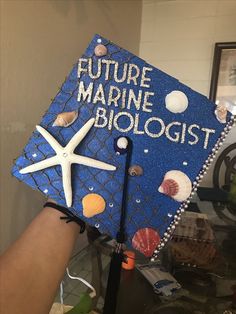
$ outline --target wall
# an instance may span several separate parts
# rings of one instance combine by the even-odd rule
[[[194,89],[207,96],[209,95],[212,64],[214,48],[215,42],[221,42],[236,41],[236,0],[187,0],[183,1],[177,0],[143,0],[140,51],[140,57],[180,80]],[[213,164],[202,184],[205,185],[211,185],[212,170],[214,166]],[[236,134],[236,128],[233,128],[227,140],[228,143],[235,142]]]
[[[18,236],[29,222],[42,207],[44,200],[43,196],[10,176],[10,171],[13,159],[19,155],[36,124],[50,103],[50,99],[56,94],[57,90],[74,63],[84,50],[94,34],[99,33],[133,52],[138,54],[140,35],[141,4],[139,0],[122,1],[82,0],[78,1],[66,0],[55,1],[51,0],[13,0],[9,1],[1,1],[1,115],[1,243],[1,251]]]

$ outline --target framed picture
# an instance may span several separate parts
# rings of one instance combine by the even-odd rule
[[[224,102],[228,106],[234,106],[236,111],[236,42],[229,42],[227,43],[216,43],[215,45],[213,65],[212,70],[212,74],[209,98],[217,104]]]

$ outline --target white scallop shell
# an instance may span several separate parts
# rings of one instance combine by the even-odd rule
[[[187,109],[188,105],[188,99],[186,95],[183,92],[176,90],[168,94],[167,95],[165,99],[166,108],[173,113],[181,113],[185,111]]]
[[[53,126],[67,127],[71,125],[77,119],[78,115],[78,111],[73,111],[71,112],[63,112],[57,115],[57,117],[53,124]]]
[[[171,196],[173,199],[179,202],[183,202],[184,201],[190,196],[192,189],[192,184],[189,178],[186,174],[181,171],[177,170],[171,170],[166,173],[163,180],[164,181],[168,179],[172,179],[173,180],[177,183],[179,188],[177,193],[176,194]],[[158,190],[159,192],[163,193],[163,188],[162,190],[161,185]]]

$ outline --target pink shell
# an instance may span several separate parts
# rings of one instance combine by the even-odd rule
[[[158,233],[158,232],[151,228],[141,228],[143,229],[139,229],[134,235],[132,239],[132,244],[133,248],[139,251],[145,255],[147,257],[153,256],[152,255],[157,246],[160,242],[160,237]]]
[[[96,46],[94,51],[95,55],[99,57],[104,56],[107,54],[107,50],[106,46],[105,46],[101,44],[100,44]]]
[[[179,186],[177,182],[175,180],[171,179],[167,179],[163,181],[160,187],[162,189],[162,193],[163,193],[169,196],[173,196],[177,194],[179,190]]]

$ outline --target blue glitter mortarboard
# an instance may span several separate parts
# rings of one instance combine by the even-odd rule
[[[143,60],[96,34],[84,54],[74,66],[40,122],[40,126],[33,133],[22,153],[13,166],[13,175],[33,188],[37,189],[63,206],[69,205],[71,211],[89,224],[98,228],[100,232],[115,237],[119,226],[125,167],[125,155],[121,153],[123,143],[118,144],[120,136],[127,136],[132,140],[133,148],[128,186],[128,198],[126,212],[126,225],[127,243],[140,251],[147,256],[155,256],[170,236],[183,211],[187,208],[191,198],[233,123],[233,119],[226,108],[217,106],[202,95],[170,76],[147,63]],[[87,157],[112,166],[104,171],[104,165],[99,169],[90,166],[91,160],[80,158],[80,163],[72,165],[71,173],[72,187],[71,203],[66,200],[62,179],[62,170],[60,165],[53,166],[30,173],[20,174],[20,170],[30,165],[55,156],[55,151],[43,135],[48,132],[62,147],[66,146],[74,135],[83,128],[88,128],[73,152],[77,155]]]

